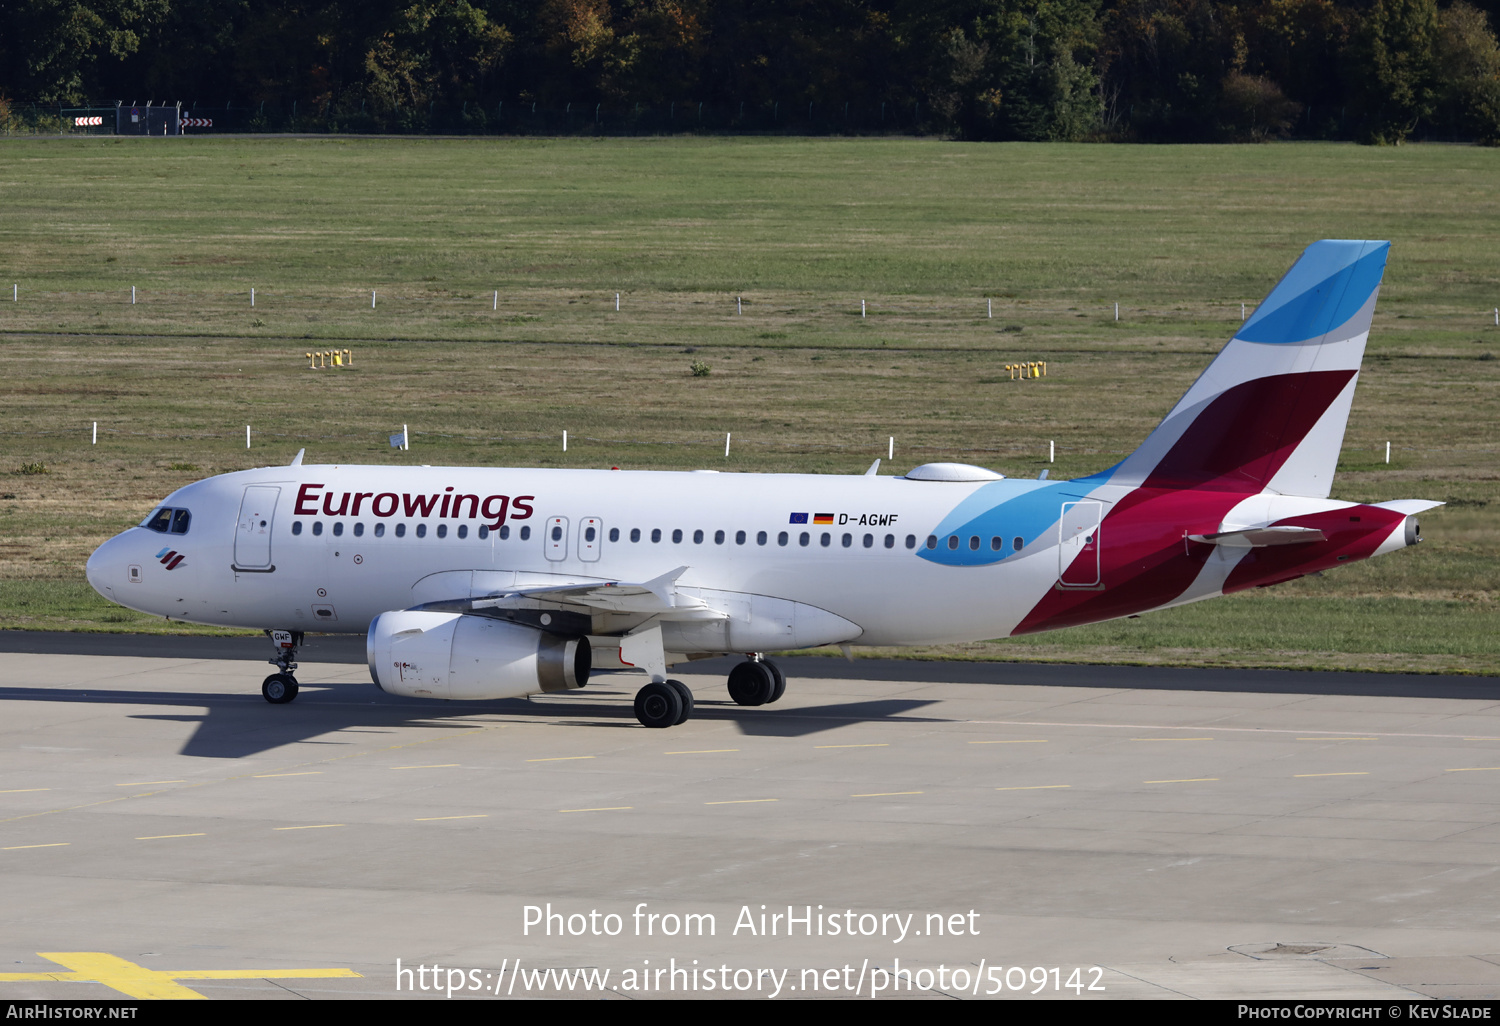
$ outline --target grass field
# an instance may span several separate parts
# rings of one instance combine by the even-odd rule
[[[921,140],[90,139],[0,141],[0,445],[0,627],[184,630],[105,605],[81,580],[86,554],[176,486],[212,473],[285,461],[304,445],[311,461],[860,472],[896,437],[896,471],[930,459],[957,459],[1034,477],[1057,442],[1053,477],[1098,470],[1138,444],[1307,243],[1321,237],[1388,238],[1394,244],[1334,495],[1354,500],[1431,497],[1451,504],[1424,517],[1425,545],[1316,579],[1118,624],[931,652],[949,656],[1500,672],[1496,502],[1500,468],[1499,261],[1500,153],[1470,147],[1298,145],[1250,147],[980,146]],[[353,368],[309,371],[306,351],[352,348]],[[1005,363],[1046,359],[1046,379],[1012,382]],[[410,453],[385,444],[403,422],[413,429]]]

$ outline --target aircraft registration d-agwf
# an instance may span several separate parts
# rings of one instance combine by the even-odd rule
[[[366,633],[370,674],[382,691],[415,698],[486,700],[584,687],[593,668],[636,668],[650,678],[634,699],[636,716],[648,728],[682,724],[693,710],[693,693],[667,671],[686,660],[735,652],[747,656],[728,674],[728,694],[742,706],[776,702],[785,678],[763,652],[833,645],[912,645],[992,639],[1103,621],[1282,582],[1409,546],[1420,541],[1417,514],[1441,503],[1413,499],[1361,505],[1328,498],[1390,244],[1326,240],[1312,244],[1140,448],[1110,469],[1072,481],[1016,480],[977,466],[933,462],[898,476],[830,475],[317,465],[290,464],[217,476],[176,490],[142,522],[101,545],[86,564],[89,583],[112,602],[171,619],[266,630],[276,650],[262,693],[273,704],[296,697],[295,662],[305,631]]]

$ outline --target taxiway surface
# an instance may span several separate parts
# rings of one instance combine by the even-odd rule
[[[301,698],[284,707],[260,699],[262,642],[241,662],[233,646],[175,647],[158,639],[61,642],[16,633],[3,642],[10,673],[0,692],[0,875],[7,895],[0,997],[106,998],[176,987],[215,997],[430,997],[457,983],[456,996],[855,996],[999,994],[1080,997],[1341,998],[1496,998],[1500,988],[1500,680],[1478,678],[787,659],[788,694],[773,707],[738,708],[723,691],[724,663],[693,665],[696,718],[668,731],[640,728],[630,710],[637,680],[605,675],[583,691],[508,702],[444,704],[384,696],[355,662],[303,662]]]

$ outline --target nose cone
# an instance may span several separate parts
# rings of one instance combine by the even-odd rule
[[[111,588],[124,580],[125,567],[122,549],[123,533],[107,541],[94,551],[86,563],[86,576],[91,587],[102,596],[111,601],[119,601]]]

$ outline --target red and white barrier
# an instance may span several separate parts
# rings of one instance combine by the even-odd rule
[[[102,116],[96,116],[92,117],[74,117],[74,123],[76,127],[87,127],[102,126],[104,120]]]

